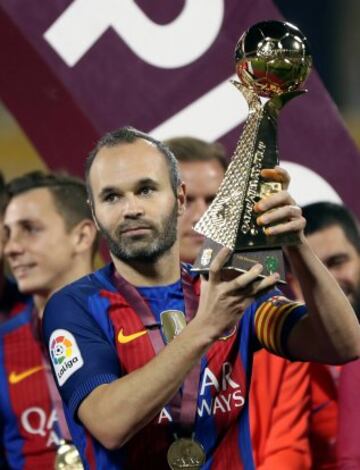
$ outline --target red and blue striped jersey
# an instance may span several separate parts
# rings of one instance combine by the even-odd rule
[[[43,350],[34,330],[33,305],[29,303],[22,311],[0,326],[0,421],[1,443],[0,447],[4,449],[7,464],[12,469],[20,470],[49,469],[54,468],[55,453],[61,436],[58,427],[57,415],[48,388],[43,357]]]
[[[143,366],[151,360],[155,354],[148,332],[136,311],[136,302],[130,302],[124,292],[118,290],[113,278],[113,267],[110,265],[77,281],[58,292],[50,299],[44,314],[44,339],[48,344],[54,373],[62,396],[69,427],[75,444],[79,448],[86,469],[134,469],[141,468],[168,469],[166,453],[173,440],[174,422],[167,406],[146,426],[118,451],[107,451],[99,442],[91,438],[77,418],[77,409],[84,398],[101,384],[109,383]],[[201,468],[210,470],[235,469],[253,469],[253,464],[248,419],[248,391],[250,381],[253,351],[263,345],[276,353],[285,354],[287,337],[292,327],[306,312],[305,306],[285,299],[278,290],[273,290],[259,298],[246,310],[235,330],[221,340],[216,341],[201,360],[201,364],[194,429],[195,439],[201,443],[206,452],[206,464]],[[172,285],[138,289],[142,300],[149,306],[154,317],[154,324],[158,324],[160,313],[167,310],[178,310],[186,313],[182,280]],[[200,278],[191,274],[187,265],[187,275],[191,277],[193,301],[197,304],[200,290]]]

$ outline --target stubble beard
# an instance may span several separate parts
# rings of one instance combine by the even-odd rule
[[[153,263],[166,253],[174,244],[177,238],[177,229],[178,205],[176,201],[169,215],[163,218],[159,228],[147,221],[146,223],[151,229],[151,235],[141,236],[127,237],[122,234],[123,226],[117,227],[114,238],[97,220],[100,230],[106,240],[110,251],[114,257],[125,262],[132,262]],[[134,219],[134,222],[141,223],[141,219]]]

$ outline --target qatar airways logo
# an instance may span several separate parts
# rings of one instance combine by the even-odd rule
[[[60,438],[54,429],[54,424],[59,420],[55,409],[52,410],[49,415],[45,412],[43,408],[37,406],[26,408],[21,415],[20,421],[23,428],[27,433],[33,436],[39,436],[44,438],[46,447],[60,446]]]
[[[197,414],[200,418],[208,416],[231,412],[235,408],[240,408],[244,406],[245,400],[240,384],[234,381],[231,376],[232,370],[232,366],[229,362],[225,362],[222,367],[222,374],[219,380],[208,366],[205,368],[201,378],[199,397],[197,409]],[[160,413],[158,420],[159,424],[164,421],[172,421],[172,417],[167,409],[163,408]],[[211,393],[207,393],[210,387]]]

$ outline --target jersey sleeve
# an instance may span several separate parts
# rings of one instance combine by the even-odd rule
[[[287,340],[292,329],[299,320],[307,314],[306,306],[302,303],[293,301],[282,295],[281,291],[276,289],[259,298],[255,305],[254,318],[254,333],[259,343],[267,350],[275,354],[291,359],[287,350]]]
[[[44,340],[49,352],[49,357],[53,373],[61,396],[71,413],[75,416],[78,407],[85,397],[100,385],[114,381],[121,376],[121,371],[115,348],[101,327],[89,312],[86,300],[80,300],[72,294],[59,292],[52,297],[48,303],[44,313],[43,330]]]

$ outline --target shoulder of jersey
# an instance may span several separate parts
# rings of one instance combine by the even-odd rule
[[[107,290],[112,288],[111,282],[109,276],[109,267],[108,265],[75,281],[71,283],[64,287],[54,294],[53,298],[58,298],[64,295],[74,296],[79,297],[87,297],[98,292],[103,289]]]

